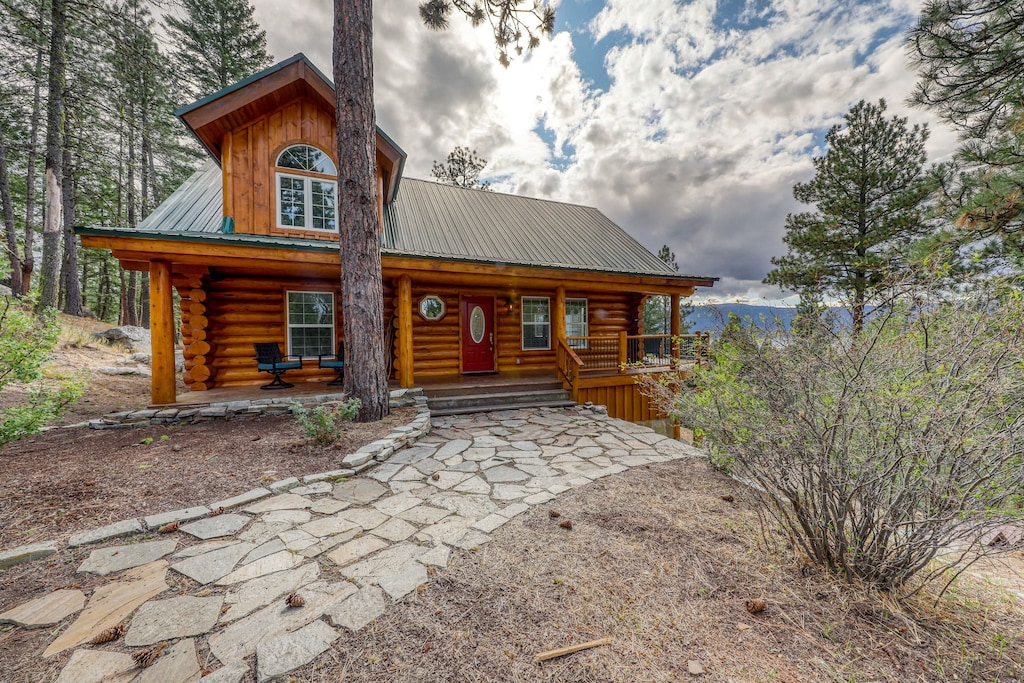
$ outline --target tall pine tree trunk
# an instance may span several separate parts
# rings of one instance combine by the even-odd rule
[[[11,271],[10,276],[10,288],[14,296],[21,296],[24,292],[22,286],[22,267],[17,245],[17,240],[7,163],[3,124],[0,120],[0,208],[2,215],[6,244]]]
[[[33,100],[29,130],[30,134],[27,160],[26,181],[25,221],[24,257],[22,261],[22,287],[26,294],[31,288],[31,280],[35,265],[34,250],[35,226],[36,170],[39,128],[42,108],[41,89],[43,74],[43,48],[41,40],[37,49],[34,73]],[[40,2],[39,19],[39,26],[44,25],[44,2]]]
[[[62,188],[64,231],[64,255],[62,269],[63,312],[71,315],[80,316],[83,312],[82,295],[79,279],[78,256],[77,242],[73,231],[75,216],[74,170],[71,151],[65,148],[63,158],[63,179]]]
[[[351,361],[346,365],[345,390],[350,396],[358,398],[363,404],[356,419],[365,422],[378,420],[389,414],[389,395],[385,365],[382,276],[376,193],[375,117],[373,99],[372,34],[372,0],[334,0],[333,72],[336,86],[337,140],[338,159],[344,160],[339,169],[339,196],[341,276],[346,353]]]
[[[64,0],[51,0],[51,32],[49,56],[49,87],[45,175],[45,215],[41,280],[41,293],[37,308],[57,307],[62,225],[61,214],[62,210],[61,189],[62,143],[64,123],[65,33],[65,11]]]

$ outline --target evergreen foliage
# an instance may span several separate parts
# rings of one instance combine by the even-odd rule
[[[188,84],[188,99],[194,100],[218,91],[261,70],[272,63],[274,59],[266,52],[266,33],[254,19],[254,9],[249,0],[182,0],[183,16],[179,18],[168,14],[165,19],[166,29],[176,47],[173,60],[177,73]]]
[[[764,282],[800,292],[810,288],[847,299],[856,332],[862,328],[867,300],[885,289],[890,276],[904,267],[911,244],[930,230],[922,214],[931,186],[924,171],[927,127],[917,125],[908,128],[905,117],[886,118],[884,99],[873,105],[862,100],[847,113],[844,126],[836,125],[827,133],[827,154],[814,159],[815,178],[794,187],[794,197],[802,203],[814,205],[815,211],[790,214],[786,221],[787,255],[771,259],[774,267]]]
[[[487,160],[477,156],[475,150],[457,146],[448,155],[444,163],[433,161],[431,175],[440,182],[455,186],[474,189],[489,190],[491,186],[489,182],[479,180],[480,175],[487,164]]]
[[[527,50],[539,46],[541,36],[551,36],[555,22],[555,8],[545,2],[536,2],[524,7],[522,0],[482,0],[470,2],[466,0],[426,0],[419,5],[420,18],[429,29],[444,30],[449,27],[449,17],[453,10],[464,14],[475,28],[487,21],[492,30],[500,64],[507,67],[510,63],[509,50],[514,51],[516,55],[522,55],[524,40]]]
[[[663,334],[671,334],[671,296],[648,296],[644,302],[643,315],[643,326],[644,334],[652,335]],[[663,245],[658,252],[656,256],[678,273],[679,269],[675,254],[667,245]],[[694,310],[692,304],[680,302],[680,334],[690,333],[687,318]]]

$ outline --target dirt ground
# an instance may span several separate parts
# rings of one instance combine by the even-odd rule
[[[471,552],[460,552],[419,591],[407,597],[358,633],[344,632],[331,650],[288,679],[295,682],[435,683],[544,681],[621,683],[675,681],[741,682],[968,681],[1010,683],[1024,681],[1024,606],[1005,591],[973,578],[962,579],[941,597],[926,592],[905,604],[844,584],[805,566],[775,533],[765,542],[752,493],[699,460],[689,460],[634,469],[564,494],[550,504],[521,515],[493,534],[493,541]],[[301,444],[289,415],[180,427],[103,431],[57,430],[0,449],[0,547],[65,535],[80,528],[241,492],[272,471],[275,477],[321,470],[341,449],[311,450]],[[98,578],[74,573],[88,548],[0,571],[0,612],[58,587],[75,585],[88,592]],[[50,639],[50,632],[0,627],[0,680],[12,683],[53,681],[67,657],[43,661],[37,655]],[[539,652],[608,636],[612,643],[535,665],[532,658]],[[752,615],[745,603],[763,598],[766,609]],[[324,578],[339,577],[325,561]],[[573,522],[571,531],[558,526],[565,519]]]

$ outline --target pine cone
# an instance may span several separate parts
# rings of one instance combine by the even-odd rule
[[[552,509],[550,510],[549,511],[549,517],[553,519],[561,516],[561,513],[556,510]]]
[[[147,668],[155,663],[155,662],[161,655],[167,646],[167,642],[165,641],[145,650],[137,651],[132,653],[132,657],[136,664],[140,668]]]
[[[296,593],[292,592],[286,597],[285,601],[287,606],[293,608],[297,608],[305,606],[305,601],[303,597]]]
[[[573,528],[573,524],[571,520],[565,520],[561,522],[560,521],[559,526],[562,528],[568,530],[572,530]]]
[[[176,532],[181,526],[181,521],[175,521],[164,525],[158,528],[156,532],[163,534]]]
[[[440,479],[440,475],[437,473],[435,473],[431,475],[431,479],[435,481],[437,481]]]
[[[766,608],[766,603],[764,599],[750,599],[745,602],[745,606],[747,611],[752,614],[756,614],[761,612]]]
[[[731,494],[721,495],[720,498],[722,500],[730,503],[734,502],[734,498]]]
[[[102,631],[89,641],[92,644],[98,645],[114,641],[122,637],[125,631],[124,626],[119,624],[113,627],[108,628]]]
[[[211,511],[208,515],[208,517],[212,517],[222,515],[225,511],[225,507],[217,507]]]

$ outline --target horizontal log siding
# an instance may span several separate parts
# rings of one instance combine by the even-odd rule
[[[642,395],[635,384],[581,388],[577,392],[577,400],[580,404],[590,402],[596,405],[606,405],[609,416],[633,422],[644,422],[663,418],[666,416],[653,408],[648,398]]]
[[[472,287],[417,284],[414,279],[412,288],[414,379],[456,375],[460,374],[460,293],[475,296],[491,296],[495,298],[495,329],[498,372],[550,370],[555,373],[555,354],[553,350],[522,350],[520,296],[545,296],[551,298],[553,311],[555,292],[546,290],[518,290],[512,295],[507,287],[481,285]],[[566,298],[588,298],[588,315],[591,335],[617,335],[622,329],[635,334],[637,314],[640,298],[632,294],[588,294],[582,291],[569,290]],[[440,321],[426,321],[418,315],[418,302],[428,294],[439,296],[445,302],[446,314]],[[513,300],[513,312],[509,315],[505,303],[510,295]],[[386,298],[392,309],[397,305],[396,293]],[[396,288],[396,282],[389,281]]]

